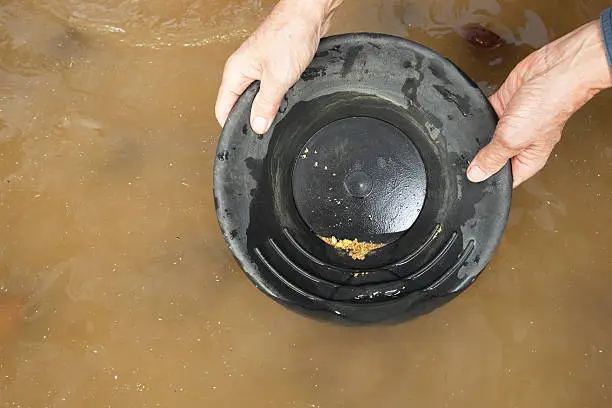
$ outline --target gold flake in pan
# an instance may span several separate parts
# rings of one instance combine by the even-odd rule
[[[331,246],[337,249],[341,249],[347,251],[349,256],[354,259],[359,260],[364,260],[367,254],[376,249],[380,248],[384,246],[384,244],[377,244],[369,242],[360,242],[356,239],[351,240],[347,239],[337,239],[334,235],[330,238],[324,237],[318,237],[326,243]]]

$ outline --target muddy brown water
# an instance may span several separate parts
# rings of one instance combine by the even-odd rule
[[[4,0],[0,6],[0,407],[401,407],[608,407],[612,398],[612,331],[609,321],[612,280],[612,170],[612,94],[601,93],[570,120],[560,144],[543,172],[515,191],[509,226],[493,261],[469,291],[437,312],[401,326],[377,328],[343,328],[300,317],[264,297],[243,275],[224,244],[214,213],[211,170],[219,129],[212,112],[224,60],[271,9],[273,1]],[[597,16],[610,1],[444,0],[348,0],[335,18],[331,32],[376,31],[406,36],[449,56],[490,94],[519,60],[534,49]],[[508,44],[495,50],[472,50],[459,34],[462,26],[478,22],[498,32]]]

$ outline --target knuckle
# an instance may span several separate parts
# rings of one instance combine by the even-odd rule
[[[551,140],[552,146],[550,147],[554,147],[556,144],[560,142],[562,137],[562,133],[560,132],[554,132],[550,140]]]
[[[292,76],[290,71],[285,69],[280,69],[276,68],[269,71],[269,78],[273,83],[274,86],[281,87],[289,87],[292,81]]]
[[[503,95],[505,91],[505,89],[503,86],[495,92],[489,99],[489,100],[492,105],[498,116],[502,116],[506,104]]]
[[[509,158],[501,152],[497,151],[493,152],[490,152],[493,154],[488,155],[487,160],[485,160],[486,166],[487,166],[489,170],[494,170],[503,165]]]
[[[516,148],[516,141],[510,136],[506,133],[501,133],[496,136],[497,138],[497,143],[504,149],[512,150]]]
[[[234,67],[238,66],[240,63],[241,55],[237,52],[235,52],[229,56],[225,64],[225,68],[226,70],[230,70]]]
[[[266,74],[273,78],[274,82],[283,86],[289,86],[299,75],[299,73],[294,60],[289,56],[284,56],[279,58],[269,59],[263,65],[265,75]]]
[[[500,163],[505,161],[503,154],[497,149],[496,150],[493,146],[489,146],[482,150],[481,153],[477,159],[485,169],[489,171],[493,171],[497,167],[498,167]]]
[[[552,151],[555,146],[560,142],[561,138],[561,132],[556,132],[556,131],[548,134],[543,137],[536,142],[536,144],[541,146],[541,150],[546,151]]]

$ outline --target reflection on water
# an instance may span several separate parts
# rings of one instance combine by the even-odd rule
[[[398,327],[352,329],[313,322],[282,309],[259,293],[242,274],[220,237],[212,203],[211,167],[219,129],[213,117],[213,104],[225,59],[268,12],[274,1],[8,0],[0,8],[0,407],[216,406],[324,407],[424,405],[435,407],[609,406],[612,337],[607,318],[612,302],[607,289],[612,283],[610,214],[612,140],[611,95],[604,92],[573,117],[546,169],[515,192],[509,227],[494,260],[476,284],[455,301],[431,315]],[[427,1],[374,0],[346,3],[337,16],[331,33],[368,30],[407,36],[449,56],[490,94],[518,61],[534,49],[598,15],[608,1],[431,0]],[[507,45],[486,51],[470,47],[461,35],[461,27],[477,22],[499,33]]]

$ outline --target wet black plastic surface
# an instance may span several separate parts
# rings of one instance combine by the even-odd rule
[[[446,302],[470,285],[490,260],[503,233],[509,212],[512,180],[509,164],[485,183],[471,184],[464,175],[469,161],[491,138],[498,118],[479,88],[449,61],[426,48],[401,38],[374,34],[352,34],[322,39],[319,51],[299,82],[289,90],[272,127],[263,137],[253,133],[249,126],[250,107],[259,85],[254,83],[239,99],[221,134],[214,171],[214,195],[220,225],[228,245],[248,277],[266,294],[291,309],[315,317],[342,322],[369,323],[401,321],[425,313]],[[336,232],[373,237],[388,244],[358,261],[324,243],[317,235],[341,235]],[[353,203],[341,213],[331,211],[332,202],[317,197],[326,188],[332,188],[333,199]],[[354,147],[339,148],[342,125],[352,135],[363,132]],[[337,181],[321,176],[335,161],[342,163]],[[337,141],[320,139],[316,132],[340,135]],[[325,160],[313,159],[315,149],[328,152]],[[393,195],[393,174],[399,175],[397,193]],[[392,172],[383,171],[382,161],[392,164]],[[369,215],[378,217],[376,222],[369,222]]]
[[[425,167],[418,151],[407,135],[397,128],[381,120],[365,117],[350,117],[333,122],[316,132],[304,146],[297,157],[285,157],[286,162],[295,162],[292,179],[293,193],[298,212],[310,229],[318,235],[387,244],[409,228],[417,218],[422,208],[426,193],[426,178]]]

